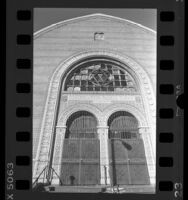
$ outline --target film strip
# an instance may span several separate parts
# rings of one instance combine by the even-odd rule
[[[175,1],[168,1],[164,2],[160,1],[153,2],[145,1],[140,2],[136,1],[125,1],[123,5],[108,2],[108,8],[116,8],[120,7],[127,8],[150,8],[157,9],[157,84],[156,88],[157,94],[157,105],[156,114],[157,118],[156,143],[156,190],[154,194],[123,193],[122,196],[115,196],[112,194],[89,194],[85,196],[81,193],[74,194],[56,193],[35,192],[32,187],[33,183],[32,179],[34,167],[32,165],[33,133],[33,123],[32,119],[33,115],[33,73],[34,68],[33,53],[33,42],[34,38],[33,34],[34,12],[34,8],[40,7],[44,8],[48,7],[65,7],[100,8],[99,4],[91,3],[87,3],[79,4],[74,2],[71,7],[70,3],[54,1],[53,3],[49,1],[28,2],[28,5],[22,1],[14,1],[16,2],[7,1],[7,37],[7,56],[6,83],[7,87],[6,92],[6,168],[6,199],[32,199],[36,198],[43,199],[59,199],[69,197],[96,198],[122,198],[147,199],[183,199],[183,143],[184,133],[183,124],[184,114],[183,110],[184,88],[184,12],[184,1]]]

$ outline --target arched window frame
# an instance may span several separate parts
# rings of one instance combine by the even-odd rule
[[[66,131],[65,138],[97,138],[97,128],[98,122],[95,116],[90,112],[83,110],[82,111],[78,111],[71,114],[67,120],[66,123],[66,127],[67,127]],[[80,127],[74,127],[75,128],[71,130],[75,124],[76,126],[81,125]],[[90,126],[87,125],[88,121],[90,124]],[[82,124],[79,123],[81,122]],[[78,121],[78,125],[77,123]]]
[[[83,93],[85,92],[90,93],[94,93],[98,92],[103,93],[101,92],[116,93],[128,93],[139,94],[140,92],[139,84],[132,74],[130,69],[128,69],[129,67],[122,63],[113,59],[106,57],[94,57],[79,61],[81,62],[75,64],[69,68],[69,70],[64,78],[63,83],[62,91],[65,93]],[[119,75],[119,81],[116,81],[121,85],[115,85],[116,80],[113,80],[113,81],[108,84],[104,85],[106,84],[100,86],[94,83],[93,89],[89,90],[90,89],[82,90],[81,87],[82,87],[81,82],[83,80],[79,79],[80,83],[78,86],[80,86],[76,88],[76,85],[72,85],[77,89],[72,90],[74,89],[67,90],[67,85],[68,80],[70,80],[71,75],[77,71],[84,68],[85,67],[86,68],[89,66],[83,66],[93,62],[95,63],[100,62],[106,62],[106,65],[108,65],[108,63],[115,66],[119,71],[118,73],[124,72],[123,73],[125,74],[117,74],[118,77]],[[133,86],[129,86],[125,85],[125,81],[127,85],[127,83],[128,81],[133,84]],[[124,80],[120,79],[124,76],[125,78],[126,76],[129,77],[129,80]],[[108,89],[110,88],[110,84],[111,84],[114,89]],[[115,79],[115,74],[113,74],[114,78]],[[100,87],[100,89],[97,89],[97,87]],[[124,85],[122,84],[124,81]]]
[[[109,134],[109,138],[113,138],[130,139],[138,139],[140,138],[139,129],[138,131],[139,124],[138,120],[135,116],[128,112],[124,111],[117,111],[110,115],[110,116],[108,119]],[[120,120],[128,120],[126,125]],[[119,120],[119,125],[122,127],[118,127],[117,124]],[[116,126],[114,127],[113,125],[115,122]],[[126,118],[127,116],[127,119],[123,119]]]

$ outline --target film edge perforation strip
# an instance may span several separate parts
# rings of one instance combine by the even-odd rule
[[[25,58],[19,57],[16,61],[16,66],[18,70],[22,70],[24,74],[25,69],[27,71],[32,68],[31,67],[32,63],[30,58]],[[31,84],[26,82],[16,83],[16,87],[15,89],[18,94],[22,95],[26,95],[31,93]],[[31,142],[31,133],[27,131],[23,130],[16,132],[16,141],[19,143],[26,143]],[[31,20],[31,11],[29,10],[18,10],[17,13],[17,20],[21,22],[26,23]],[[30,156],[26,155],[18,155],[20,156],[16,156],[16,166],[20,166],[25,167],[31,165],[31,160]],[[16,110],[16,116],[19,118],[27,118],[31,117],[31,108],[30,108],[26,106],[24,107],[18,107]],[[31,186],[29,180],[20,179],[15,181],[15,186],[16,190],[29,190]],[[31,43],[31,36],[27,34],[18,34],[16,40],[17,45],[30,45]]]

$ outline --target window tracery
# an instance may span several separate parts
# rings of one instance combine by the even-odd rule
[[[106,91],[117,92],[115,91],[124,92],[133,92],[137,91],[136,84],[130,73],[123,69],[116,63],[111,62],[106,60],[96,60],[94,61],[89,61],[83,64],[82,64],[71,72],[68,76],[65,82],[65,85],[64,90],[67,91],[71,91],[75,92],[80,91]]]

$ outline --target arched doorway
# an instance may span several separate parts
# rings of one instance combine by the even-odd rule
[[[99,141],[97,137],[97,121],[95,117],[90,113],[86,111],[80,111],[71,115],[67,121],[67,128],[64,141],[62,158],[61,177],[62,183],[65,185],[94,185],[99,184],[100,180],[100,154]]]
[[[145,185],[150,184],[148,171],[145,154],[144,146],[143,141],[138,131],[138,122],[136,118],[131,114],[122,110],[111,115],[108,120],[109,132],[109,147],[110,167],[110,171],[111,181],[113,185]]]

